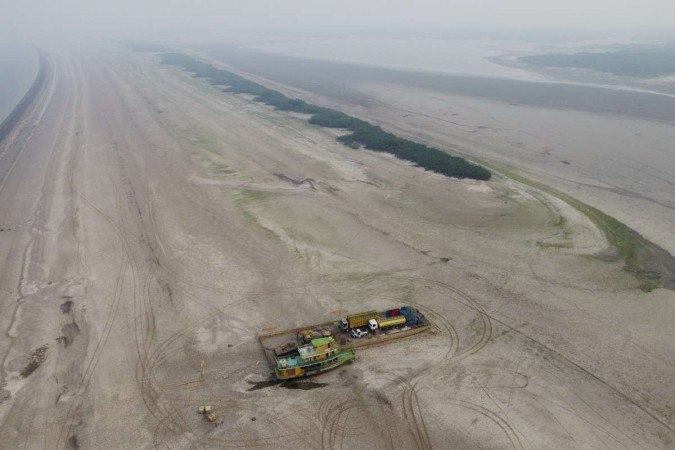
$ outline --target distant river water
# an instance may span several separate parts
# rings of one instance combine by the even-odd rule
[[[675,97],[642,92],[554,82],[542,82],[513,79],[396,69],[304,58],[274,54],[224,45],[202,45],[201,50],[238,70],[260,76],[290,86],[337,99],[366,105],[370,100],[362,93],[355,92],[350,86],[372,83],[384,84],[389,83],[434,91],[445,94],[478,98],[510,104],[556,109],[564,109],[622,116],[671,123],[675,123]]]
[[[9,115],[15,106],[19,103],[34,81],[39,69],[39,63],[38,56],[35,50],[28,45],[0,43],[0,124]]]

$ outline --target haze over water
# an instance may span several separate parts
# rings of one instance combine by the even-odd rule
[[[14,44],[0,43],[0,124],[20,101],[32,84],[39,68],[39,62],[35,51],[27,45],[23,44]]]
[[[675,98],[651,93],[565,83],[530,81],[518,79],[399,69],[275,54],[229,45],[202,45],[202,50],[239,70],[267,78],[274,81],[331,97],[342,99],[348,98],[355,103],[368,103],[363,94],[354,92],[348,86],[350,82],[366,83],[370,82],[387,83],[430,90],[445,94],[479,98],[515,105],[523,105],[555,109],[564,109],[637,118],[669,123],[675,123]]]

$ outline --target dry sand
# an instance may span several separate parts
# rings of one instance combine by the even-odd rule
[[[385,155],[352,150],[334,142],[334,133],[237,96],[224,94],[174,68],[160,66],[153,57],[112,49],[51,52],[52,70],[43,94],[19,129],[0,148],[0,166],[7,175],[0,186],[0,337],[1,373],[0,433],[6,448],[270,447],[281,448],[528,448],[673,447],[675,436],[674,292],[660,289],[648,295],[637,289],[637,281],[615,264],[591,257],[608,245],[587,218],[544,194],[498,177],[489,182],[459,181],[428,173]],[[256,337],[259,330],[323,322],[349,312],[404,304],[416,305],[433,321],[437,332],[358,352],[357,362],[316,378],[316,389],[301,390],[275,386],[249,390],[270,374]],[[219,419],[216,427],[195,412],[203,404],[211,404]]]

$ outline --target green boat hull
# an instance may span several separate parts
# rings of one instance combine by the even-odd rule
[[[319,374],[333,369],[341,365],[354,360],[355,356],[355,352],[352,348],[348,350],[343,350],[337,354],[335,358],[329,361],[282,369],[276,368],[275,370],[276,376],[278,380],[285,380],[306,377]]]

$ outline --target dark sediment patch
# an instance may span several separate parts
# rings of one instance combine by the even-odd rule
[[[379,402],[384,404],[390,407],[393,406],[391,401],[382,393],[378,391],[376,391],[375,395]]]
[[[63,343],[66,348],[74,341],[76,335],[80,334],[80,329],[76,322],[72,322],[63,326],[61,330],[63,334],[55,340],[59,341],[57,342]]]
[[[249,392],[258,390],[273,386],[279,386],[288,389],[311,390],[328,386],[328,383],[321,383],[313,381],[303,381],[293,380],[281,381],[274,379],[268,379],[270,380],[256,381],[247,381],[252,387],[246,390]]]
[[[48,345],[46,344],[32,351],[29,355],[29,361],[27,365],[22,370],[20,374],[22,378],[26,378],[30,375],[46,360],[47,356]]]
[[[281,386],[288,389],[312,390],[313,389],[322,388],[328,386],[328,383],[322,383],[311,381],[302,381],[291,380],[287,381],[281,382]]]
[[[312,188],[310,189],[316,190],[315,184],[315,180],[311,178],[299,179],[294,179],[283,174],[278,173],[274,175],[281,180],[284,181],[288,182],[294,185],[295,186],[300,186],[306,183]]]
[[[675,258],[668,252],[664,249],[648,240],[632,229],[628,229],[642,245],[636,251],[635,257],[636,261],[635,267],[627,267],[630,271],[635,273],[641,280],[641,288],[647,292],[659,287],[675,290]]]
[[[1,405],[4,401],[9,399],[10,397],[11,399],[11,393],[8,391],[4,389],[0,389],[0,403]]]
[[[279,381],[272,379],[271,380],[255,381],[248,381],[248,384],[252,385],[251,386],[246,392],[250,392],[262,389],[273,386],[279,384]]]
[[[73,301],[71,300],[66,300],[65,302],[60,305],[60,309],[63,314],[68,314],[72,311]]]
[[[71,435],[68,440],[68,447],[71,449],[76,450],[80,448],[80,446],[78,440],[77,435]]]

